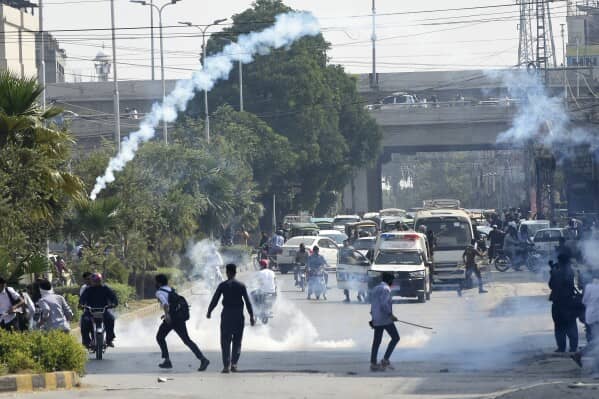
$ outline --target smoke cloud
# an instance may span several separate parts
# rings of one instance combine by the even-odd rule
[[[533,74],[523,70],[514,71],[492,71],[486,72],[493,78],[500,78],[508,88],[509,97],[520,100],[517,113],[512,122],[512,127],[498,137],[497,142],[503,144],[511,144],[515,146],[523,146],[531,142],[542,145],[553,152],[557,158],[569,157],[572,150],[578,146],[589,146],[591,152],[599,149],[599,138],[587,130],[574,125],[566,108],[563,96],[552,96],[547,90],[539,74]]]
[[[285,14],[278,15],[274,25],[260,32],[254,32],[239,36],[238,41],[225,46],[221,52],[207,58],[203,69],[193,73],[191,79],[178,81],[174,90],[167,96],[162,104],[155,103],[151,112],[145,116],[141,122],[138,130],[132,133],[122,141],[120,153],[110,160],[104,174],[96,179],[96,183],[90,195],[91,200],[95,200],[97,196],[107,185],[115,180],[115,173],[123,170],[127,163],[134,159],[135,155],[141,144],[150,140],[155,136],[156,129],[161,121],[174,122],[178,113],[185,110],[189,101],[193,98],[196,91],[211,90],[217,81],[227,78],[236,61],[246,64],[252,62],[255,55],[266,55],[273,49],[277,49],[289,46],[302,37],[317,35],[320,31],[318,22],[312,14],[304,12],[293,12]]]

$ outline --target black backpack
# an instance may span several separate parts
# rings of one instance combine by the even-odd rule
[[[160,290],[168,293],[169,315],[173,321],[188,321],[190,317],[189,308],[190,307],[186,299],[182,296],[177,293],[174,288],[170,291],[161,288]]]

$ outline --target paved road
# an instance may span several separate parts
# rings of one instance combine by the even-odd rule
[[[204,318],[209,293],[199,290],[193,293],[191,335],[212,361],[208,371],[201,374],[195,371],[199,363],[178,342],[177,336],[170,337],[174,369],[166,372],[155,367],[161,359],[153,338],[159,321],[157,317],[117,324],[117,348],[108,352],[103,361],[90,360],[83,390],[74,392],[46,393],[18,396],[48,399],[95,398],[211,398],[224,394],[228,398],[321,398],[335,396],[347,398],[380,396],[408,398],[435,398],[520,397],[525,388],[529,389],[524,397],[534,398],[534,389],[544,390],[556,381],[571,382],[588,379],[567,357],[555,355],[546,284],[527,272],[486,272],[489,293],[481,296],[474,290],[467,291],[461,299],[452,291],[435,291],[431,301],[425,304],[403,299],[395,305],[395,312],[401,319],[432,326],[433,332],[400,325],[401,341],[393,358],[397,370],[371,374],[368,367],[371,332],[368,326],[369,306],[357,303],[344,304],[340,290],[330,289],[328,301],[309,301],[292,285],[290,276],[278,276],[283,293],[275,309],[275,317],[267,326],[247,327],[239,374],[220,375],[221,363],[218,348],[218,313],[210,321]],[[580,398],[592,391],[588,386],[577,390]],[[158,377],[170,378],[166,383],[158,383]],[[543,390],[543,399],[552,398]]]

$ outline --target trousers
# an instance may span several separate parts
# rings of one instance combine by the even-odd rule
[[[221,317],[220,334],[221,332],[221,346],[223,365],[224,368],[228,368],[232,365],[236,365],[240,359],[243,336],[245,320],[243,314],[243,309],[239,310],[223,310]]]
[[[480,269],[476,263],[472,264],[466,264],[465,273],[465,279],[461,281],[460,282],[460,289],[464,289],[466,287],[464,286],[467,281],[471,279],[473,272],[477,278],[479,287],[479,291],[483,289],[483,282],[481,273]]]
[[[567,340],[569,340],[569,345],[570,351],[575,352],[578,346],[578,330],[576,318],[572,313],[567,306],[560,304],[554,304],[552,306],[552,316],[554,323],[554,333],[558,351],[565,351]]]
[[[400,337],[396,327],[393,323],[383,326],[374,326],[374,336],[372,345],[371,356],[371,364],[376,364],[378,355],[379,348],[381,344],[384,331],[387,331],[391,339],[384,355],[384,360],[389,360],[396,346],[400,340]]]
[[[197,345],[193,342],[189,336],[185,321],[173,321],[170,323],[163,321],[158,330],[156,337],[157,342],[161,350],[162,358],[166,360],[169,359],[169,353],[166,338],[169,333],[174,330],[181,340],[194,354],[200,361],[206,358],[204,356]]]
[[[92,316],[88,313],[84,313],[81,318],[81,329],[82,341],[83,345],[87,347],[90,345],[92,337],[90,336],[93,332],[93,321]],[[106,340],[108,343],[112,342],[115,338],[114,328],[115,326],[115,318],[110,312],[106,311],[104,314],[104,325],[106,333]]]

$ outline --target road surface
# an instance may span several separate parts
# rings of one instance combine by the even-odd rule
[[[355,302],[344,304],[341,290],[334,288],[334,278],[330,278],[328,301],[308,301],[303,293],[292,287],[291,276],[278,276],[282,294],[275,310],[275,316],[267,326],[247,327],[239,374],[222,375],[218,336],[219,312],[215,311],[212,320],[205,320],[208,291],[197,289],[192,296],[190,333],[212,362],[205,373],[197,373],[198,363],[173,333],[169,338],[174,369],[165,371],[156,368],[161,359],[154,337],[159,321],[157,315],[138,321],[117,323],[117,348],[108,350],[103,361],[90,360],[82,389],[78,391],[19,394],[22,399],[119,398],[144,399],[225,397],[230,399],[362,397],[419,398],[558,398],[570,393],[578,398],[599,398],[598,381],[577,368],[567,355],[555,355],[547,287],[543,279],[526,272],[485,272],[489,294],[479,295],[476,290],[467,290],[461,298],[453,291],[435,291],[430,302],[420,304],[412,300],[400,300],[393,306],[400,319],[434,327],[433,332],[399,324],[401,340],[392,360],[396,370],[377,373],[369,372],[369,350],[372,332],[368,326],[369,306]],[[158,382],[159,377],[167,378],[167,382]],[[571,385],[582,381],[587,385]]]

